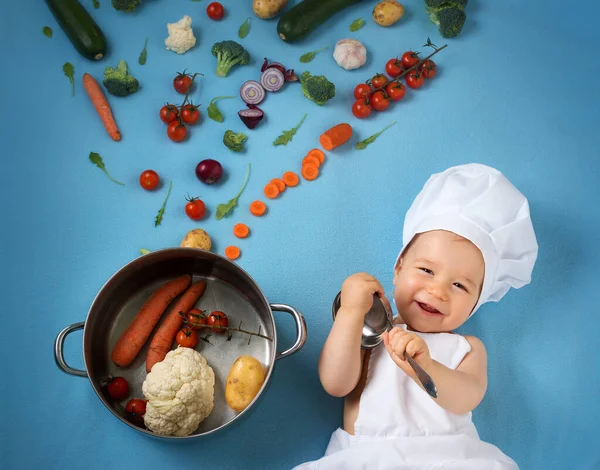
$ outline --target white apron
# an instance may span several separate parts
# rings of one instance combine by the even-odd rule
[[[293,470],[352,470],[356,469],[383,470],[518,470],[516,463],[494,446],[480,440],[469,413],[459,415],[448,412],[441,407],[393,362],[382,343],[372,350],[365,388],[360,399],[359,411],[355,426],[355,435],[351,435],[339,427],[332,435],[324,457],[318,460],[298,466]],[[456,369],[471,348],[467,340],[460,335],[448,333],[416,333],[427,342],[432,358],[451,369]]]

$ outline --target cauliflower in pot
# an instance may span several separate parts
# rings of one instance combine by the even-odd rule
[[[167,23],[168,32],[168,36],[165,41],[166,48],[175,52],[178,54],[183,54],[196,45],[196,39],[191,28],[192,20],[189,16],[185,15],[182,19],[175,23]]]
[[[168,353],[163,361],[155,364],[143,383],[142,390],[144,395],[148,401],[144,421],[148,429],[160,435],[187,436],[194,432],[202,421],[212,412],[214,405],[214,391],[215,377],[214,372],[202,355],[193,349],[183,347],[179,347]]]

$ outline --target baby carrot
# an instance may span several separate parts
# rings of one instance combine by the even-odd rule
[[[227,246],[224,251],[225,251],[225,254],[228,259],[233,260],[238,259],[241,254],[241,253],[240,249],[236,246]]]
[[[253,201],[250,205],[250,211],[252,215],[257,216],[263,216],[266,211],[267,207],[265,203],[259,200],[255,200],[257,201]]]
[[[83,76],[83,85],[96,111],[100,117],[109,135],[113,140],[117,141],[121,140],[121,136],[112,114],[110,106],[104,94],[97,81],[90,74],[86,73]]]
[[[326,150],[331,150],[340,146],[349,140],[352,136],[352,127],[346,123],[342,123],[335,126],[323,133],[320,137],[320,142],[322,147]]]
[[[249,234],[249,227],[243,223],[239,223],[234,226],[234,227],[233,231],[235,236],[239,238],[246,238]]]

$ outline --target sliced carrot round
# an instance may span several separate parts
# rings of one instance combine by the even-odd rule
[[[279,189],[277,185],[273,183],[268,183],[264,188],[264,193],[267,198],[272,199],[276,198],[279,194],[280,193]]]
[[[321,163],[320,162],[317,157],[311,156],[306,156],[302,161],[302,166],[303,166],[309,163],[314,165],[318,168],[319,168]]]
[[[317,148],[310,150],[307,155],[308,156],[312,156],[316,157],[319,161],[321,163],[323,163],[325,159],[325,155],[323,151]]]
[[[282,179],[286,186],[293,187],[298,185],[299,183],[299,178],[297,174],[291,171],[288,171],[283,174]]]
[[[286,185],[283,180],[278,178],[274,178],[269,182],[275,184],[278,188],[280,193],[284,191],[286,189]]]
[[[252,215],[260,217],[261,216],[266,212],[267,208],[266,204],[260,200],[256,200],[251,203],[249,208]]]
[[[249,234],[250,231],[248,226],[242,223],[237,223],[234,227],[233,231],[235,236],[239,238],[246,238]]]
[[[311,181],[317,178],[319,174],[319,171],[317,166],[313,164],[309,163],[306,163],[302,168],[302,176],[307,180]]]
[[[227,246],[224,251],[225,255],[228,259],[233,260],[238,259],[241,254],[241,253],[240,249],[236,246]]]

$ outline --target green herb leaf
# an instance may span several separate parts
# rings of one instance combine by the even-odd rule
[[[242,186],[238,194],[227,203],[225,204],[218,204],[216,212],[216,219],[219,220],[228,214],[234,209],[237,204],[238,199],[244,190],[246,186],[248,179],[250,168],[250,164],[248,164],[244,181]]]
[[[361,18],[359,18],[351,23],[349,29],[351,32],[355,32],[362,28],[365,24],[365,21]]]
[[[293,137],[296,133],[298,129],[304,121],[307,115],[308,114],[304,114],[303,118],[297,126],[290,130],[283,131],[283,133],[273,142],[273,146],[283,145],[287,145],[291,141]]]
[[[74,66],[70,62],[66,62],[63,66],[63,70],[64,74],[68,77],[71,83],[72,87],[72,96],[74,96]]]
[[[144,47],[139,56],[138,63],[141,65],[145,65],[147,60],[147,50],[148,36],[145,41]]]
[[[106,169],[102,159],[100,155],[98,153],[94,152],[90,152],[89,156],[89,160],[104,172],[107,177],[112,181],[120,185],[124,185],[124,184],[112,178]]]
[[[49,38],[52,38],[53,34],[53,30],[48,26],[44,26],[42,30],[43,34]]]
[[[165,210],[167,202],[171,193],[172,187],[172,181],[171,179],[168,192],[163,204],[159,210],[157,215],[155,219],[155,227],[156,227],[161,224],[162,220]]]
[[[384,129],[377,133],[362,141],[358,142],[354,147],[358,150],[365,149],[369,144],[373,142],[384,132],[394,124],[397,122],[393,120],[393,122],[384,128]]]
[[[139,251],[141,255],[143,255],[151,253],[151,251],[147,249],[143,248],[142,247]]]
[[[207,114],[209,118],[217,122],[223,122],[223,116],[217,107],[215,103],[217,100],[230,98],[234,98],[234,96],[218,96],[211,100],[207,109]]]
[[[324,47],[317,50],[304,54],[299,58],[300,62],[305,63],[311,62],[318,53],[327,49],[329,47]]]
[[[248,17],[245,21],[239,28],[238,32],[238,36],[241,38],[245,38],[248,35],[249,31],[249,26],[250,28],[249,22],[250,18]]]
[[[98,0],[92,0],[93,5],[95,9],[98,9],[100,6],[100,4]]]

